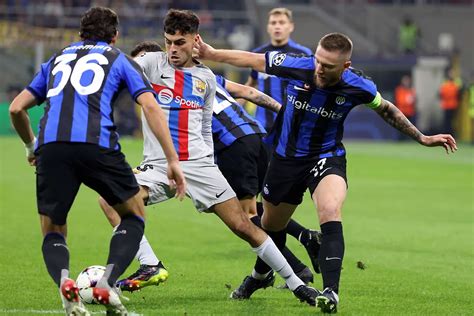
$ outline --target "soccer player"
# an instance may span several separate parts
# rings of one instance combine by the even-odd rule
[[[136,60],[150,80],[157,94],[158,101],[167,116],[174,145],[178,153],[188,185],[187,194],[192,200],[197,210],[201,212],[213,212],[238,236],[248,242],[256,254],[283,277],[287,285],[300,300],[315,306],[315,298],[319,293],[314,289],[307,286],[298,278],[272,240],[266,233],[251,222],[242,209],[234,192],[214,162],[213,157],[213,145],[211,125],[214,99],[216,91],[216,80],[211,70],[193,58],[193,47],[197,39],[199,19],[192,11],[172,10],[168,11],[164,21],[164,32],[166,51],[142,54]],[[156,138],[151,133],[147,122],[143,120],[144,146],[144,159],[136,175],[142,197],[149,205],[169,199],[173,192],[165,180],[166,165],[162,151],[156,145]],[[106,201],[101,200],[100,204],[103,209],[108,208]],[[273,272],[265,276],[270,282],[273,277]]]
[[[80,26],[81,41],[73,43],[53,55],[41,68],[27,88],[14,99],[10,107],[11,121],[25,145],[29,163],[36,166],[37,180],[36,184],[38,208],[43,236],[42,251],[47,270],[60,290],[60,296],[67,315],[90,315],[80,301],[75,281],[69,278],[69,253],[66,241],[67,226],[66,221],[69,210],[82,183],[100,193],[120,216],[121,222],[111,240],[106,270],[103,277],[92,291],[95,301],[106,306],[108,314],[125,315],[127,311],[113,288],[118,278],[126,269],[136,253],[144,231],[144,203],[138,194],[139,189],[132,171],[120,149],[112,115],[114,98],[125,84],[133,97],[142,107],[149,126],[160,143],[168,164],[167,172],[169,181],[176,186],[176,195],[183,199],[185,192],[185,182],[163,112],[156,101],[152,87],[137,64],[113,46],[117,39],[118,16],[110,8],[92,7],[82,16]],[[46,102],[45,114],[39,124],[38,140],[34,137],[27,112],[30,107]]]
[[[262,139],[266,132],[259,122],[249,115],[245,110],[234,98],[242,98],[276,112],[280,111],[281,105],[270,97],[254,88],[236,83],[225,79],[221,76],[216,76],[217,85],[215,99],[213,105],[212,132],[213,136],[215,162],[235,193],[243,210],[248,214],[252,214],[250,219],[259,227],[260,221],[256,211],[256,195],[261,192],[263,180],[267,167],[266,151]],[[125,279],[118,281],[117,285],[126,291],[134,291],[150,285],[158,285],[168,278],[168,273],[163,264],[158,258],[149,244],[147,238],[143,236],[140,249],[136,257],[140,263],[140,268],[134,273]],[[313,275],[310,269],[297,260],[292,260],[293,253],[285,247],[282,252],[297,276],[306,284],[313,281]],[[153,41],[145,41],[136,45],[130,55],[134,58],[148,52],[161,52],[162,49],[158,43]],[[120,217],[113,209],[106,206],[102,208],[112,226],[116,227],[120,222]]]
[[[347,190],[345,149],[342,143],[344,121],[350,110],[357,105],[364,104],[378,113],[385,121],[421,144],[428,147],[439,146],[444,147],[447,153],[457,150],[455,139],[450,134],[440,134],[432,136],[423,135],[392,103],[382,98],[372,80],[351,67],[352,41],[345,35],[338,33],[332,33],[324,36],[319,42],[314,56],[299,56],[278,52],[269,52],[262,54],[233,50],[214,49],[199,38],[195,49],[200,58],[227,63],[240,67],[251,67],[255,70],[284,78],[288,81],[286,107],[280,112],[275,130],[276,146],[264,182],[263,198],[265,211],[262,218],[262,226],[268,231],[285,236],[284,229],[296,208],[302,201],[304,191],[308,188],[318,213],[322,236],[319,262],[323,279],[324,290],[317,298],[317,306],[325,313],[337,312],[339,282],[344,252],[344,244],[341,213]],[[274,237],[280,250],[285,244],[285,238]]]
[[[311,55],[312,51],[308,48],[297,43],[289,37],[294,30],[294,25],[292,11],[286,8],[275,8],[269,11],[268,15],[267,32],[270,38],[270,42],[263,45],[253,50],[256,53],[264,53],[268,51],[278,51],[287,53]],[[246,84],[256,88],[273,98],[282,105],[285,101],[285,94],[287,82],[276,76],[270,75],[252,70]],[[267,131],[271,131],[276,118],[276,113],[261,107],[256,107],[255,118],[261,123]]]
[[[268,51],[277,51],[294,54],[311,55],[312,53],[310,49],[297,43],[289,37],[294,30],[292,11],[283,7],[279,7],[269,11],[268,15],[267,32],[270,38],[270,42],[253,50],[253,52],[260,53],[264,53]],[[286,99],[285,95],[288,82],[276,76],[252,70],[246,84],[256,88],[273,98],[281,104],[286,104]],[[317,257],[319,249],[319,243],[320,237],[319,232],[306,228],[299,223],[292,219],[287,226],[287,233],[303,244],[308,254],[315,272],[320,273]],[[263,107],[256,107],[255,118],[261,123],[268,132],[272,130],[276,117],[276,113]],[[267,151],[267,158],[270,159],[273,149],[273,134],[269,134],[264,139]],[[291,266],[305,266],[297,257],[292,254],[288,254],[288,256],[284,253]],[[258,215],[262,216],[263,210],[262,202],[258,202],[257,207]]]

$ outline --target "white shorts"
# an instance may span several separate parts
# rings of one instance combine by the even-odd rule
[[[192,200],[196,208],[200,212],[207,211],[214,205],[228,200],[236,196],[236,195],[219,169],[214,163],[212,157],[206,157],[198,160],[188,161],[180,161],[180,165],[183,171],[187,184],[187,194]],[[175,196],[175,190],[171,190],[167,176],[167,163],[151,162],[153,163],[145,163],[138,167],[139,173],[135,174],[137,181],[139,185],[148,187],[149,198],[146,204],[150,205],[165,201]]]

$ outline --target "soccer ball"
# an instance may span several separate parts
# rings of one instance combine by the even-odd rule
[[[93,297],[93,289],[97,283],[102,277],[104,273],[106,268],[98,265],[93,265],[95,266],[90,266],[81,271],[77,278],[76,283],[79,290],[79,295],[83,303],[90,304],[95,304]]]

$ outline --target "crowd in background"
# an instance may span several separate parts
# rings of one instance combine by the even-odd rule
[[[121,27],[120,31],[122,35],[132,34],[137,35],[143,32],[142,37],[150,37],[144,32],[146,28],[156,30],[162,28],[160,16],[164,16],[169,8],[180,8],[197,11],[201,21],[201,28],[213,40],[220,40],[229,47],[247,50],[256,43],[250,26],[245,17],[245,0],[223,1],[197,0],[138,0],[133,2],[121,0],[49,0],[40,2],[31,0],[6,0],[0,4],[0,20],[26,24],[41,28],[62,29],[77,28],[77,18],[90,6],[105,6],[114,8],[121,18]],[[447,132],[456,134],[456,123],[463,97],[468,99],[470,117],[474,122],[474,70],[466,69],[455,71],[449,66],[446,70],[445,80],[438,89],[439,103],[432,106],[439,106],[443,112],[443,129]],[[412,73],[400,74],[400,84],[392,89],[395,103],[410,120],[416,124],[417,112],[417,99]],[[401,56],[418,55],[419,45],[423,32],[416,20],[406,15],[400,22],[398,37],[398,45]],[[121,128],[121,133],[127,135],[136,135],[139,128],[136,112],[133,107],[129,107],[130,98],[125,97],[117,109],[117,123]],[[409,5],[422,4],[474,4],[473,0],[330,0],[331,3],[361,4],[368,3]],[[8,100],[0,100],[8,102],[14,94],[24,83],[14,82],[7,87],[2,87]],[[315,0],[283,1],[266,1],[266,3],[284,4],[311,3]],[[324,4],[326,0],[317,2],[318,5]],[[473,73],[467,80],[469,72]]]

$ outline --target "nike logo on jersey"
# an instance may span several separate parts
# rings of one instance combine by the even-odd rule
[[[168,76],[164,76],[162,73],[160,77],[162,79],[169,79],[172,78]]]
[[[218,194],[216,194],[216,198],[218,198],[222,196],[227,190],[226,188],[225,190]]]
[[[294,89],[298,91],[302,91],[306,92],[310,91],[308,89],[304,88],[294,85]]]
[[[341,258],[337,257],[326,257],[325,259],[326,261],[335,260],[343,260]]]

